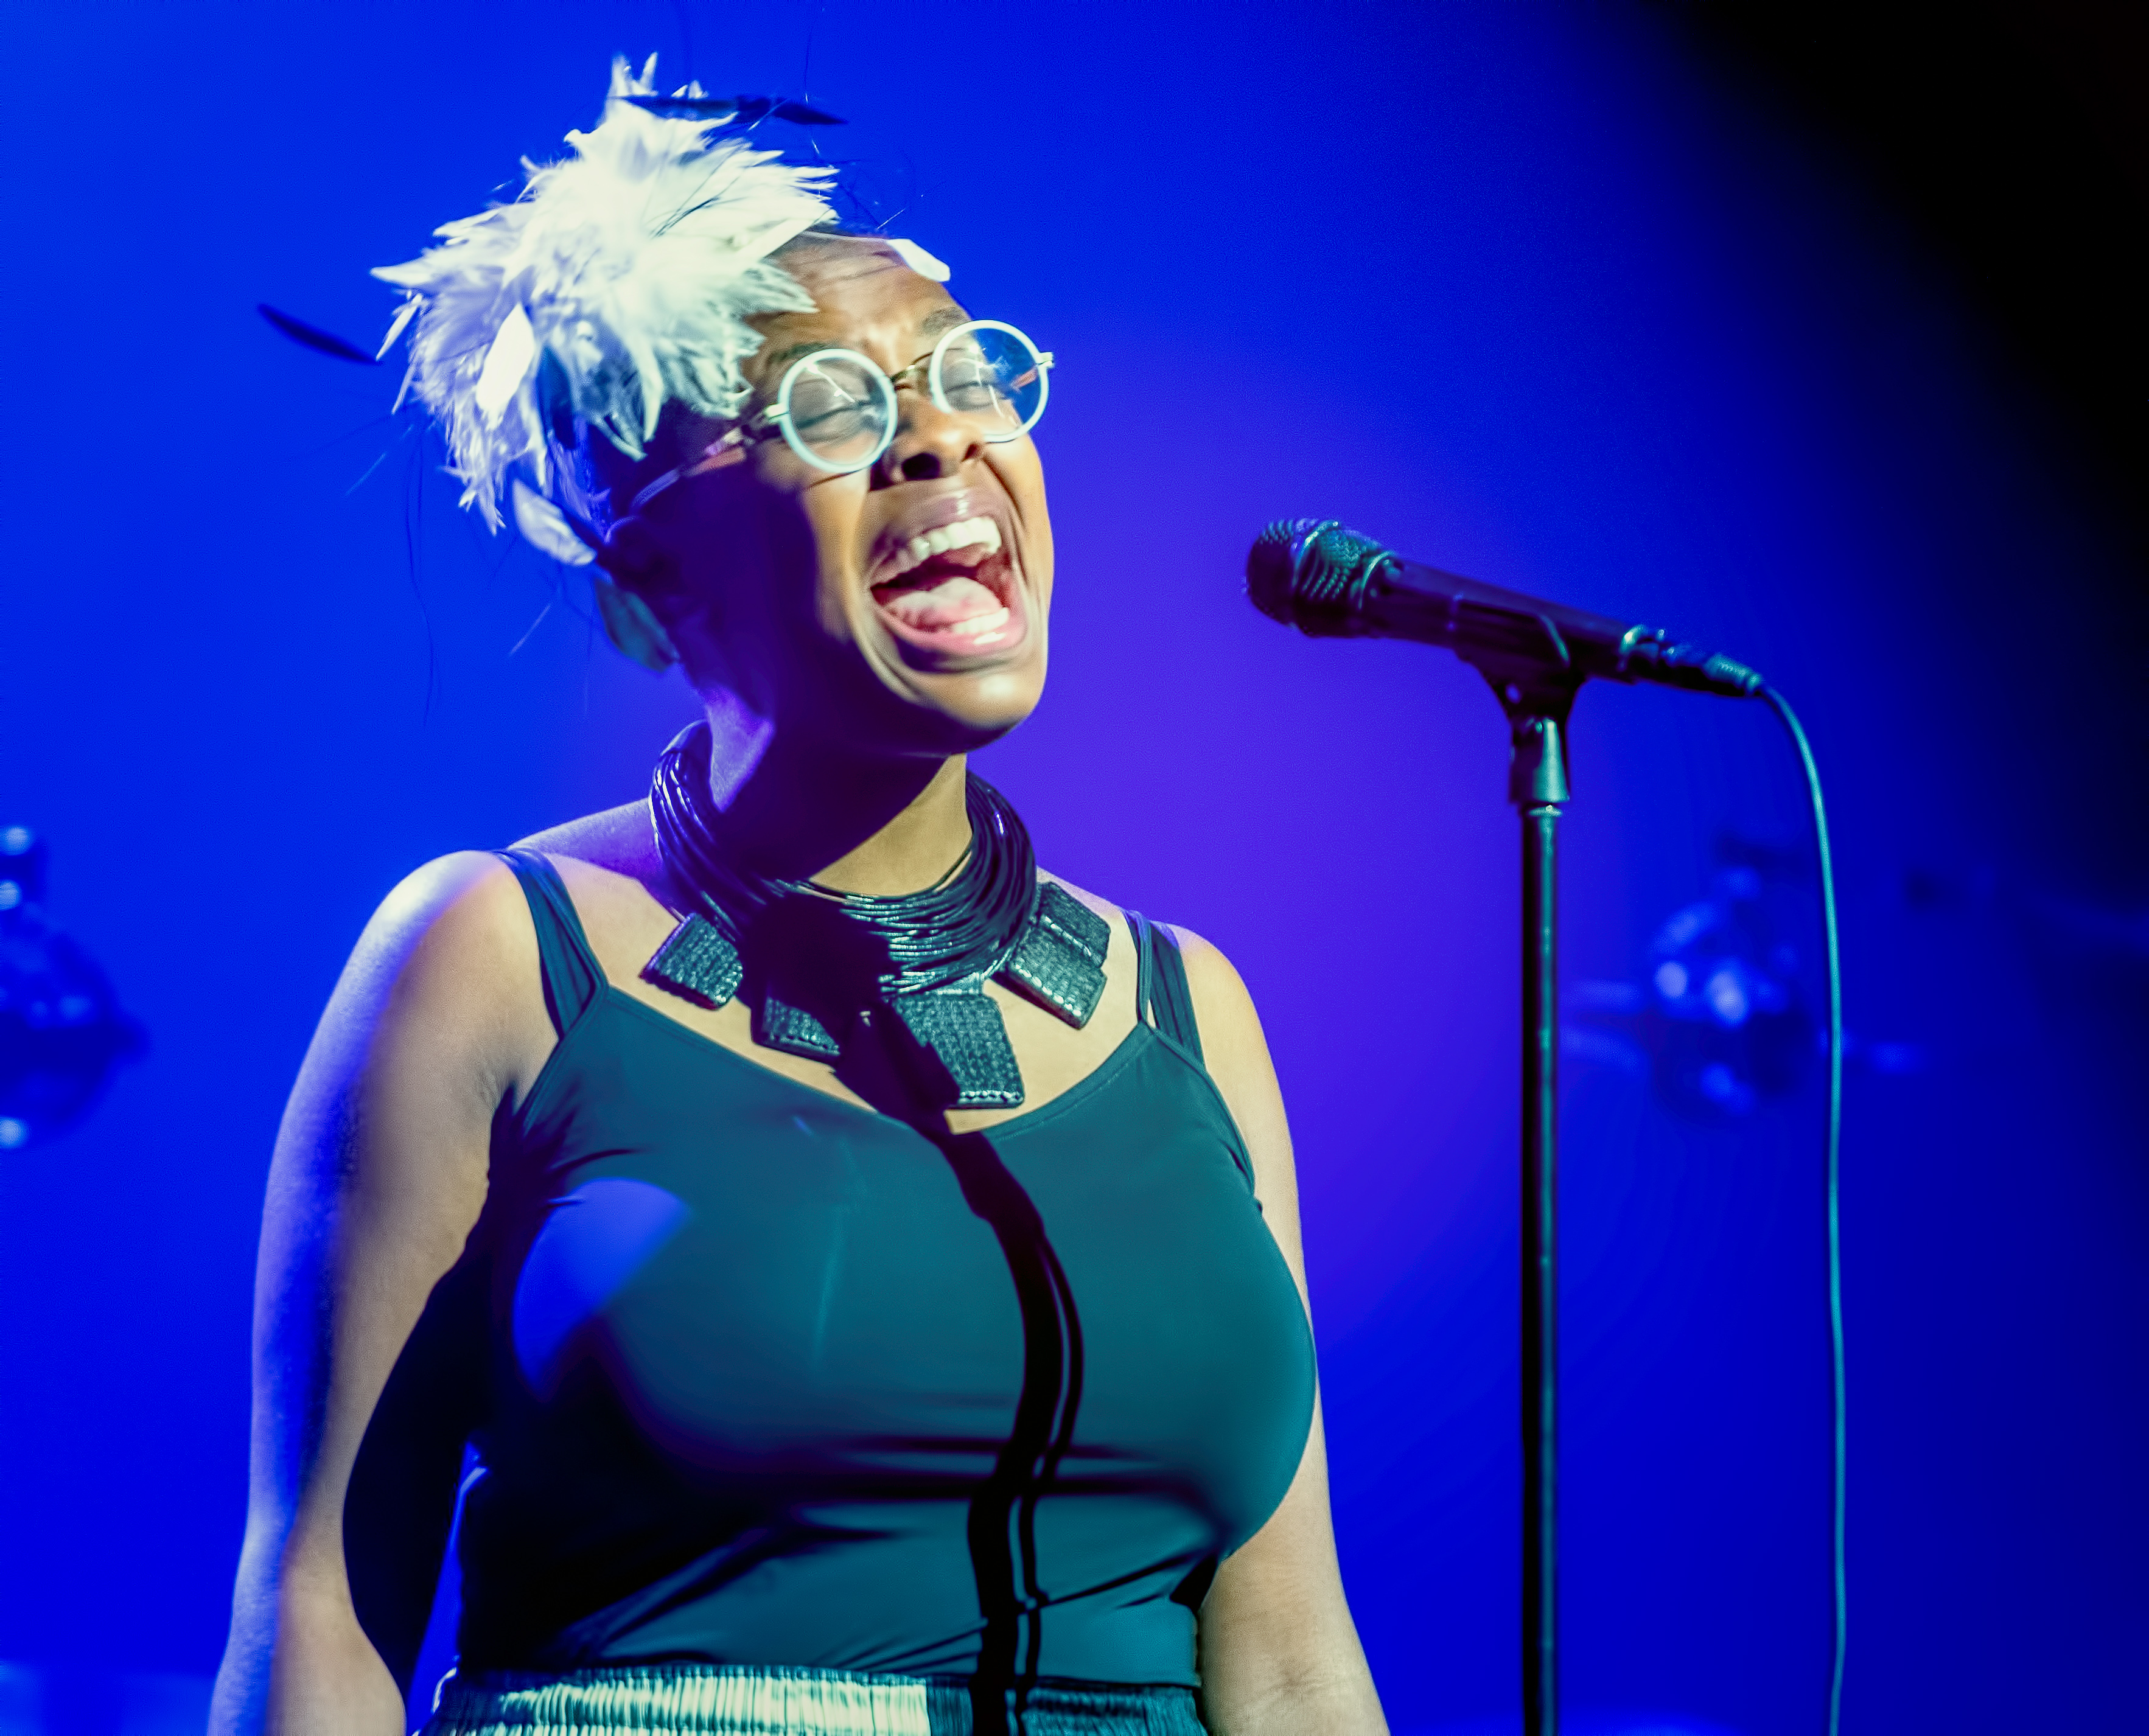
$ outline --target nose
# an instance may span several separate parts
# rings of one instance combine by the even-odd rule
[[[927,391],[906,386],[898,391],[898,420],[895,437],[875,467],[877,481],[883,486],[905,481],[927,481],[954,475],[966,460],[977,455],[984,442],[975,423],[940,408]]]

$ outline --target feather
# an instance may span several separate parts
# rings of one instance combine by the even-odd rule
[[[945,283],[952,274],[949,267],[913,242],[900,238],[886,238],[886,243],[913,272],[932,281]]]
[[[798,124],[818,126],[846,124],[843,119],[802,102],[763,95],[745,94],[726,98],[702,96],[696,87],[688,87],[692,94],[683,93],[669,98],[654,94],[630,96],[622,99],[661,118],[698,122],[708,126],[749,125],[771,116]]]
[[[568,566],[585,566],[594,562],[594,552],[575,532],[559,507],[516,479],[511,483],[511,508],[516,527],[526,541],[541,554]]]
[[[525,186],[514,199],[442,225],[420,258],[375,271],[419,304],[410,335],[410,390],[441,423],[463,501],[496,529],[511,475],[541,470],[548,438],[571,416],[637,457],[667,399],[712,419],[732,416],[747,394],[741,364],[760,345],[755,316],[813,307],[803,288],[770,257],[801,232],[833,218],[826,192],[836,171],[823,164],[793,165],[734,133],[711,138],[709,118],[667,118],[637,99],[656,97],[653,63],[636,77],[623,58],[615,61],[609,96],[598,125],[566,135],[569,155],[550,164],[525,163]],[[691,88],[674,102],[735,108]]]
[[[526,309],[518,303],[502,323],[486,353],[472,392],[472,402],[488,424],[496,425],[531,370],[537,353],[536,340]]]
[[[420,308],[419,300],[414,296],[407,297],[395,316],[378,352],[373,359],[376,361],[383,360],[401,335]]]
[[[372,365],[378,359],[346,340],[289,315],[264,303],[257,304],[257,310],[276,329],[299,345],[334,358]]]
[[[580,440],[573,405],[572,391],[557,358],[548,349],[539,355],[537,388],[539,408],[549,440],[564,450],[571,450]]]
[[[739,99],[687,96],[633,95],[623,100],[662,119],[697,121],[721,125],[741,118]]]

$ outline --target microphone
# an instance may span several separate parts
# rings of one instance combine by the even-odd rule
[[[1411,562],[1332,519],[1276,520],[1261,532],[1248,554],[1247,596],[1266,615],[1314,637],[1377,637],[1446,646],[1486,674],[1497,688],[1548,677],[1558,682],[1603,677],[1630,684],[1641,681],[1736,697],[1754,697],[1765,685],[1759,672],[1732,659],[1673,640],[1661,630],[1618,621]]]

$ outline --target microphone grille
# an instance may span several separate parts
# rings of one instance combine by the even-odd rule
[[[1386,552],[1382,546],[1329,519],[1301,518],[1274,521],[1258,536],[1247,557],[1247,596],[1264,614],[1314,636],[1349,633],[1358,586]]]
[[[1300,540],[1319,527],[1321,521],[1310,519],[1281,519],[1272,521],[1261,531],[1249,552],[1246,571],[1247,595],[1255,606],[1271,618],[1287,625],[1296,623],[1295,578]]]

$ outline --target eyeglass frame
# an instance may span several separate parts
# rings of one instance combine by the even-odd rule
[[[930,355],[891,375],[860,351],[838,346],[818,350],[796,359],[784,372],[774,404],[759,413],[762,422],[776,426],[794,454],[809,465],[830,475],[849,475],[872,467],[891,447],[899,429],[896,392],[903,382],[924,370],[931,400],[945,414],[969,419],[971,413],[957,410],[948,402],[941,382],[941,365],[950,343],[964,334],[983,330],[999,330],[1012,335],[1036,358],[1039,387],[1038,403],[1027,417],[1009,432],[984,436],[989,444],[1006,444],[1029,432],[1041,417],[1049,400],[1050,370],[1055,364],[1053,352],[1040,350],[1027,334],[1006,321],[974,319],[951,328],[939,338]],[[868,455],[855,462],[835,463],[818,454],[796,430],[791,418],[790,397],[794,384],[805,369],[831,358],[840,358],[862,365],[869,379],[876,381],[886,406],[886,432]]]
[[[924,369],[937,407],[950,415],[968,416],[948,405],[937,386],[939,362],[949,342],[964,332],[983,329],[1006,331],[1020,340],[1039,359],[1039,392],[1037,407],[1014,432],[986,437],[989,444],[1006,444],[1028,432],[1041,417],[1049,399],[1050,371],[1055,361],[1054,352],[1039,350],[1028,335],[1006,321],[969,320],[952,328],[939,338],[930,355],[890,375],[862,352],[836,345],[814,350],[791,363],[780,383],[777,405],[759,413],[757,420],[772,425],[755,430],[737,424],[693,460],[667,470],[637,491],[627,511],[633,516],[676,484],[721,467],[742,456],[744,445],[780,431],[791,450],[807,463],[828,475],[853,475],[877,463],[893,444],[898,428],[894,397],[898,385]],[[793,380],[804,366],[832,355],[861,361],[884,386],[889,410],[888,433],[869,457],[855,464],[836,465],[814,454],[789,425],[788,399]]]

